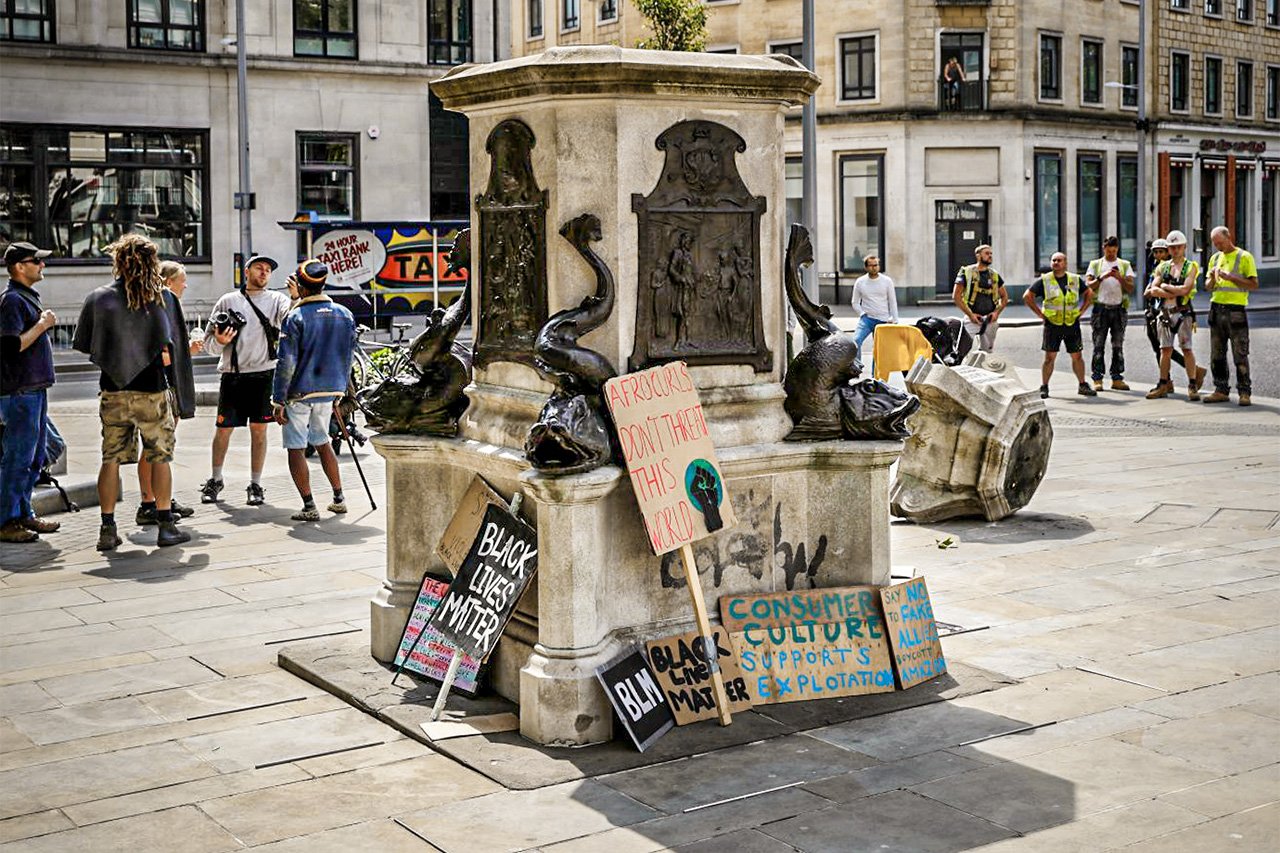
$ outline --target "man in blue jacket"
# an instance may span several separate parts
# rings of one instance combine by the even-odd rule
[[[327,510],[336,513],[346,512],[337,457],[329,441],[328,424],[335,405],[347,389],[356,336],[354,319],[350,311],[323,294],[329,268],[314,258],[301,264],[295,274],[301,299],[285,318],[281,329],[272,396],[274,417],[283,427],[283,442],[288,454],[290,472],[303,500],[303,509],[290,517],[297,521],[318,521],[320,516],[312,496],[305,450],[309,444],[315,448],[323,470],[333,490],[333,500]]]

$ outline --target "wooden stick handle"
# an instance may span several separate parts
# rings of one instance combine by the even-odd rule
[[[727,726],[732,720],[727,693],[718,659],[718,652],[707,613],[693,551],[689,544],[684,544],[680,550],[687,583],[692,601],[699,633],[701,636],[708,665],[711,672],[713,693],[717,708],[720,725]]]
[[[430,721],[438,720],[444,708],[449,693],[455,680],[462,658],[462,652],[455,649],[441,687],[430,715]]]

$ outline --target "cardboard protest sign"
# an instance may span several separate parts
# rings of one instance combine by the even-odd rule
[[[463,654],[482,661],[493,651],[522,594],[531,580],[537,565],[536,532],[502,506],[488,505],[480,529],[456,577],[430,619],[429,625]]]
[[[642,752],[675,725],[675,719],[663,693],[647,665],[645,655],[638,650],[633,651],[597,669],[596,674],[619,718],[638,749]]]
[[[734,526],[736,522],[697,393],[685,363],[675,362],[610,379],[605,385],[605,393],[652,548],[659,556],[706,537],[716,530]]]
[[[857,586],[748,596],[723,595],[720,600],[722,622],[738,652],[748,689],[754,705],[887,692],[895,690],[890,650],[875,586]]]
[[[924,577],[916,577],[910,581],[881,589],[880,593],[899,682],[903,690],[943,674],[947,669]]]
[[[677,725],[681,726],[698,721],[717,718],[717,709],[712,686],[712,676],[701,636],[697,631],[649,641],[646,649],[650,667],[665,695]],[[747,710],[752,706],[734,647],[723,630],[717,629],[712,633],[729,703],[729,711],[735,713]]]
[[[451,573],[457,573],[478,533],[487,506],[493,504],[505,507],[508,503],[477,474],[468,487],[443,534],[436,550]]]
[[[427,633],[419,641],[419,635],[449,588],[448,584],[425,575],[416,601],[405,628],[394,663],[394,667],[407,669],[438,681],[443,681],[454,650],[434,628],[427,628]],[[470,694],[475,692],[480,661],[464,655],[455,678],[454,687]]]

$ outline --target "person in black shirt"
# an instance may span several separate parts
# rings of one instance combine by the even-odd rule
[[[100,401],[103,443],[98,489],[102,518],[97,550],[110,551],[121,544],[113,514],[118,497],[119,465],[138,462],[138,439],[140,435],[145,459],[150,462],[159,531],[157,544],[162,547],[189,542],[190,534],[177,528],[172,514],[170,464],[174,446],[174,418],[165,368],[172,359],[172,336],[166,311],[156,245],[141,235],[127,234],[107,248],[112,257],[115,281],[90,293],[83,306],[73,345],[102,370]]]

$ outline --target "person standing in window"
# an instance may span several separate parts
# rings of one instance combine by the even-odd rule
[[[975,263],[961,267],[954,281],[953,302],[966,316],[965,329],[978,342],[980,350],[991,352],[994,348],[999,317],[1008,304],[1008,295],[1001,275],[992,267],[993,253],[991,245],[983,244],[975,248]]]
[[[1203,398],[1204,403],[1228,402],[1230,377],[1226,345],[1230,344],[1235,367],[1239,406],[1251,406],[1251,384],[1249,366],[1249,342],[1247,309],[1249,293],[1258,288],[1256,263],[1252,254],[1234,244],[1231,233],[1226,227],[1218,226],[1211,231],[1211,238],[1215,251],[1207,265],[1206,288],[1211,294],[1210,319],[1211,369],[1216,391]]]
[[[36,541],[39,533],[52,533],[60,528],[59,522],[36,517],[31,505],[31,498],[37,478],[44,465],[47,436],[47,389],[55,383],[52,348],[48,332],[57,322],[54,312],[43,307],[34,286],[44,278],[44,259],[52,253],[25,242],[14,242],[5,249],[4,260],[9,278],[7,289],[0,296],[0,419],[4,423],[2,453],[0,457],[0,543],[26,543]]]
[[[958,109],[961,104],[962,83],[966,81],[964,71],[957,58],[953,56],[949,60],[944,69],[943,75],[947,96],[946,100],[948,109]]]
[[[1092,331],[1092,377],[1094,390],[1103,390],[1103,378],[1106,373],[1106,347],[1109,335],[1111,345],[1111,390],[1127,391],[1131,389],[1122,378],[1125,369],[1123,347],[1130,297],[1134,289],[1134,275],[1130,262],[1118,257],[1119,241],[1116,236],[1108,236],[1103,245],[1103,257],[1090,261],[1084,281],[1093,293],[1093,309],[1090,319]]]
[[[267,425],[275,421],[271,404],[271,392],[277,354],[276,348],[280,326],[292,303],[284,292],[267,290],[268,280],[279,264],[267,256],[255,255],[245,265],[243,292],[236,288],[218,299],[209,315],[215,332],[205,340],[206,353],[220,355],[219,370],[221,374],[215,435],[212,446],[212,469],[210,477],[201,488],[202,503],[216,503],[224,486],[223,467],[234,428],[248,424],[250,433],[251,479],[246,491],[248,506],[258,506],[266,502],[261,480],[266,457]],[[244,322],[239,329],[229,325],[217,326],[217,319],[224,316]]]
[[[899,318],[894,280],[880,272],[880,260],[876,254],[868,254],[864,259],[865,274],[855,280],[851,304],[859,319],[858,325],[854,333],[854,342],[859,352],[865,339],[872,334],[876,326],[885,323],[899,323]]]

